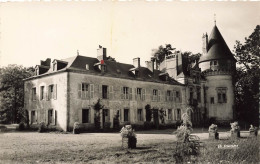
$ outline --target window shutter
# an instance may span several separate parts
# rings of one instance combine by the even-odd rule
[[[54,87],[54,92],[53,90],[54,94],[54,99],[57,99],[57,84],[55,84]]]
[[[55,121],[54,122],[56,126],[57,124],[57,111],[55,109]]]
[[[176,91],[173,90],[172,93],[172,97],[174,102],[176,102]]]
[[[129,88],[129,100],[132,100],[132,88]]]
[[[123,117],[124,112],[123,109],[120,109],[120,122],[123,122],[124,120],[124,115]]]
[[[107,99],[110,99],[110,86],[107,86]]]
[[[161,93],[159,89],[158,91],[158,101],[160,101],[161,97]]]
[[[115,98],[114,97],[114,90],[112,85],[111,87],[111,99]]]
[[[181,104],[182,100],[182,94],[180,90],[179,92],[179,101]]]
[[[94,97],[94,84],[90,84],[90,99],[93,99]]]
[[[99,87],[99,95],[102,99],[102,85],[97,86]]]
[[[38,113],[36,109],[35,114],[35,120],[37,124],[38,122]]]
[[[113,86],[109,86],[109,99],[113,99]]]
[[[153,101],[153,90],[151,90],[151,101]]]
[[[121,87],[121,99],[124,99],[123,87]]]
[[[81,99],[82,95],[82,84],[80,82],[78,85],[78,98]]]
[[[137,100],[137,88],[134,88],[134,94],[133,101],[134,99]]]
[[[145,100],[146,90],[144,89],[142,89],[143,95],[142,99],[143,97],[143,100]]]
[[[175,108],[174,110],[174,118],[173,116],[174,120],[177,120],[177,113]]]
[[[48,97],[48,87],[46,86],[44,90],[44,94],[46,95],[44,95],[47,102],[49,100]]]
[[[48,89],[48,100],[50,100],[51,94],[51,88],[49,84]]]

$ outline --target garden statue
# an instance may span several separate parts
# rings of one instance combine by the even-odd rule
[[[210,127],[209,125],[209,131],[208,129],[209,133],[209,139],[219,139],[219,133],[218,132],[217,125],[213,124],[212,123]]]
[[[231,127],[231,137],[234,138],[239,138],[240,136],[240,128],[238,124],[238,122],[233,122],[235,123],[230,123]]]
[[[258,128],[253,126],[251,123],[249,130],[250,134],[250,137],[254,137],[257,136],[257,132]]]
[[[134,132],[134,130],[133,130],[131,125],[126,125],[123,127],[122,128],[120,132],[122,137],[122,147],[125,148],[136,148],[137,138],[136,139],[136,134]]]

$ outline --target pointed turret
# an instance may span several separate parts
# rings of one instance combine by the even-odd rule
[[[204,53],[200,59],[199,63],[207,61],[214,60],[227,59],[236,61],[226,43],[218,29],[216,25],[215,25],[210,35],[207,49],[207,53]]]

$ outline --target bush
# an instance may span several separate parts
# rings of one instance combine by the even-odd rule
[[[19,131],[21,131],[25,130],[25,126],[24,122],[20,122],[18,128]]]
[[[47,130],[47,128],[44,122],[41,122],[39,125],[38,132],[40,133],[48,131]]]
[[[155,129],[155,126],[153,122],[144,122],[144,129],[146,130]]]

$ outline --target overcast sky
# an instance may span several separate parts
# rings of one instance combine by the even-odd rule
[[[207,32],[209,35],[214,25],[214,12],[216,15],[216,23],[218,27],[229,47],[232,51],[235,44],[235,40],[239,40],[243,42],[245,37],[249,36],[260,22],[260,2],[147,2],[144,1],[140,2],[34,2],[12,3],[0,3],[0,66],[5,66],[9,64],[17,64],[25,66],[34,66],[47,58],[58,59],[63,59],[77,55],[77,50],[79,50],[80,55],[96,57],[96,51],[99,44],[107,48],[108,56],[112,56],[119,62],[127,63],[131,64],[133,58],[140,57],[143,66],[145,61],[150,59],[152,50],[160,45],[169,43],[178,50],[196,53],[201,52],[202,46],[202,34]]]

